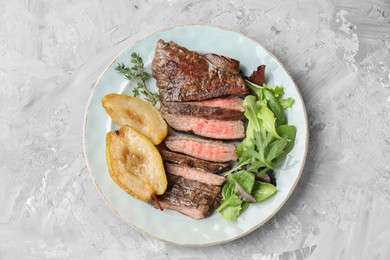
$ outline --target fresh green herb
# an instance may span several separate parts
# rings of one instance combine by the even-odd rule
[[[250,194],[250,190],[249,192],[247,191],[236,181],[235,184],[235,192],[243,202],[246,202],[251,203],[256,202],[256,199]]]
[[[140,96],[140,94],[144,95],[146,100],[155,105],[156,105],[159,99],[158,93],[154,93],[149,91],[146,86],[146,81],[151,78],[150,74],[144,71],[144,64],[142,59],[137,53],[133,52],[130,60],[132,64],[131,68],[122,63],[118,63],[117,67],[114,69],[118,72],[124,75],[126,79],[131,81],[136,79],[137,84],[133,91],[134,96]]]
[[[276,187],[273,185],[272,184],[259,181],[256,180],[254,184],[252,194],[256,200],[257,202],[262,201],[273,195],[276,191]]]
[[[245,116],[248,120],[245,139],[239,145],[236,150],[239,157],[238,163],[229,171],[225,175],[227,178],[222,190],[222,199],[220,207],[216,210],[227,220],[235,220],[241,212],[248,208],[251,203],[258,202],[266,199],[276,193],[276,187],[271,184],[258,181],[256,178],[262,176],[270,170],[279,167],[284,158],[292,149],[294,145],[296,130],[295,126],[287,125],[287,119],[283,111],[292,106],[294,99],[290,98],[282,98],[284,91],[283,87],[277,86],[271,87],[266,85],[260,86],[248,81],[246,81],[248,87],[252,89],[256,96],[249,95],[244,99]]]
[[[230,220],[235,220],[238,216],[242,209],[242,205],[243,201],[240,199],[239,195],[237,195],[235,191],[236,187],[236,183],[239,183],[243,189],[245,189],[250,192],[252,188],[254,180],[254,176],[248,172],[243,171],[233,175],[229,175],[223,187],[222,192],[223,201],[217,210],[225,219]]]
[[[291,107],[292,107],[293,103],[294,103],[294,99],[290,98],[284,98],[286,99],[281,99],[279,100],[280,104],[281,105],[283,110],[285,110]]]

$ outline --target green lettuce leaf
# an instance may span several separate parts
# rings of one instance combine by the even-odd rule
[[[274,159],[279,157],[284,151],[287,145],[287,139],[285,138],[281,138],[283,139],[278,139],[272,142],[269,146],[270,148],[268,154],[266,155],[266,159],[268,162],[272,162]]]
[[[262,103],[261,102],[261,107],[257,115],[257,118],[261,120],[261,125],[259,130],[263,130],[267,131],[271,133],[273,137],[277,138],[281,138],[276,131],[275,124],[276,119],[273,112],[268,108],[266,99],[265,101],[264,99]],[[257,131],[257,129],[254,130]]]
[[[226,207],[221,210],[217,211],[218,212],[222,215],[224,219],[229,220],[236,220],[238,216],[239,215],[242,208],[241,204],[242,204],[241,200],[237,197],[236,199],[241,202],[239,205],[230,205]]]
[[[265,84],[262,86],[272,92],[275,97],[278,97],[283,95],[284,93],[284,88],[280,86],[269,86]]]
[[[261,104],[257,102],[256,97],[251,95],[248,95],[244,100],[243,105],[245,109],[245,113],[244,114],[245,116],[251,124],[252,125],[252,129],[250,130],[256,131],[260,131],[261,125],[261,123],[259,119],[258,118],[258,114],[257,114],[261,108]]]
[[[278,126],[278,128],[277,129],[281,136],[285,138],[288,142],[285,148],[283,153],[279,155],[279,157],[283,157],[289,153],[292,149],[294,146],[296,134],[296,127],[292,125],[281,125],[283,126]]]
[[[256,199],[251,196],[252,187],[253,187],[255,181],[255,177],[253,173],[246,171],[240,171],[235,174],[229,174],[225,183],[222,189],[222,200],[220,205],[216,211],[220,213],[225,219],[230,220],[235,220],[240,213],[243,200],[240,199],[240,196],[246,195],[252,199]],[[237,183],[243,190],[237,189]]]
[[[256,95],[259,99],[262,99],[263,93],[263,87],[256,84],[248,80],[245,80],[246,84]]]
[[[256,200],[257,202],[262,201],[268,198],[273,195],[276,191],[276,188],[273,184],[257,181],[256,180],[253,188],[252,195]]]
[[[234,190],[235,186],[235,182],[234,178],[230,175],[227,179],[224,186],[223,185],[222,194],[223,198],[220,205],[217,209],[216,211],[220,213],[225,219],[230,220],[235,220],[239,214],[241,210],[241,206],[242,202],[238,196],[236,195]]]
[[[240,198],[240,200],[244,202],[248,202],[251,203],[256,202],[256,199],[248,192],[236,181],[235,184],[235,191],[236,195]]]
[[[246,192],[251,193],[253,185],[254,185],[255,177],[253,173],[244,170],[232,175],[235,180],[244,188]]]
[[[295,101],[293,98],[283,98],[279,100],[281,106],[283,110],[285,110],[292,107],[292,106]]]
[[[268,103],[269,108],[271,109],[277,119],[277,125],[280,125],[285,124],[286,120],[286,119],[283,108],[279,102],[279,98],[278,100],[271,91],[267,89],[264,90],[264,95]]]
[[[249,207],[250,203],[246,202],[243,202],[241,206],[241,208],[240,215],[242,213]]]
[[[234,180],[232,175],[228,175],[224,185],[222,189],[222,200],[226,200],[233,195],[234,195]]]

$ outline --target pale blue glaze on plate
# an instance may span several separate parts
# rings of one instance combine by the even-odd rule
[[[208,26],[181,26],[156,33],[140,41],[120,54],[117,58],[105,71],[97,82],[90,98],[85,117],[84,134],[84,149],[87,162],[92,178],[103,197],[113,210],[117,212],[123,220],[135,228],[162,240],[178,244],[199,246],[223,243],[236,239],[256,229],[272,217],[286,201],[291,194],[299,179],[303,168],[307,152],[308,134],[306,111],[300,94],[294,82],[281,63],[260,44],[238,33]],[[105,141],[106,133],[116,128],[102,106],[101,101],[104,96],[110,93],[122,93],[131,94],[132,85],[114,70],[118,62],[130,65],[130,54],[135,51],[143,58],[146,71],[151,72],[151,62],[153,58],[156,42],[160,39],[167,41],[171,40],[186,48],[203,53],[215,53],[236,59],[241,62],[241,68],[247,75],[260,64],[266,64],[266,80],[269,85],[277,84],[285,87],[285,96],[294,98],[295,102],[292,108],[287,111],[288,123],[297,126],[297,134],[294,148],[288,155],[281,168],[276,170],[277,182],[277,193],[266,201],[252,205],[235,221],[226,221],[217,213],[201,220],[194,220],[178,213],[168,210],[162,212],[154,208],[149,204],[136,200],[116,185],[109,175],[106,163],[105,152]],[[154,78],[148,82],[148,87],[153,91],[157,91]]]

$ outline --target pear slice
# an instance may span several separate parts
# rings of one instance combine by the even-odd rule
[[[160,144],[166,136],[168,132],[168,126],[160,114],[157,108],[148,102],[141,99],[141,98],[120,94],[107,94],[102,101],[103,106],[113,121],[120,126],[128,125],[145,136],[155,145]]]
[[[148,201],[156,195],[160,195],[164,193],[167,187],[167,180],[161,156],[155,146],[144,136],[129,126],[123,126],[120,130],[109,132],[106,136],[106,154],[109,172],[113,180],[124,190],[135,198],[144,201]]]

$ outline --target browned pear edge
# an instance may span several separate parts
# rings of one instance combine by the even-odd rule
[[[162,195],[160,194],[164,193],[167,187],[167,180],[166,175],[164,170],[163,174],[165,178],[163,179],[164,183],[163,185],[164,187],[162,192],[158,192],[154,191],[149,179],[145,178],[144,179],[146,185],[150,187],[148,188],[149,192],[149,196],[148,198],[139,196],[120,182],[115,174],[115,173],[111,166],[111,163],[113,159],[110,157],[109,146],[107,144],[112,141],[110,141],[111,135],[113,135],[116,133],[113,131],[107,133],[106,137],[106,159],[109,172],[109,173],[111,177],[117,185],[118,185],[129,194],[135,198],[139,200],[147,202],[148,201],[152,198],[153,194]],[[122,132],[124,128],[129,128],[136,133],[137,136],[150,143],[151,147],[156,150],[157,154],[161,156],[158,151],[152,143],[144,136],[131,127],[126,125],[122,127],[118,132]],[[162,157],[159,162],[155,162],[160,164],[160,169],[164,169],[162,161]]]

